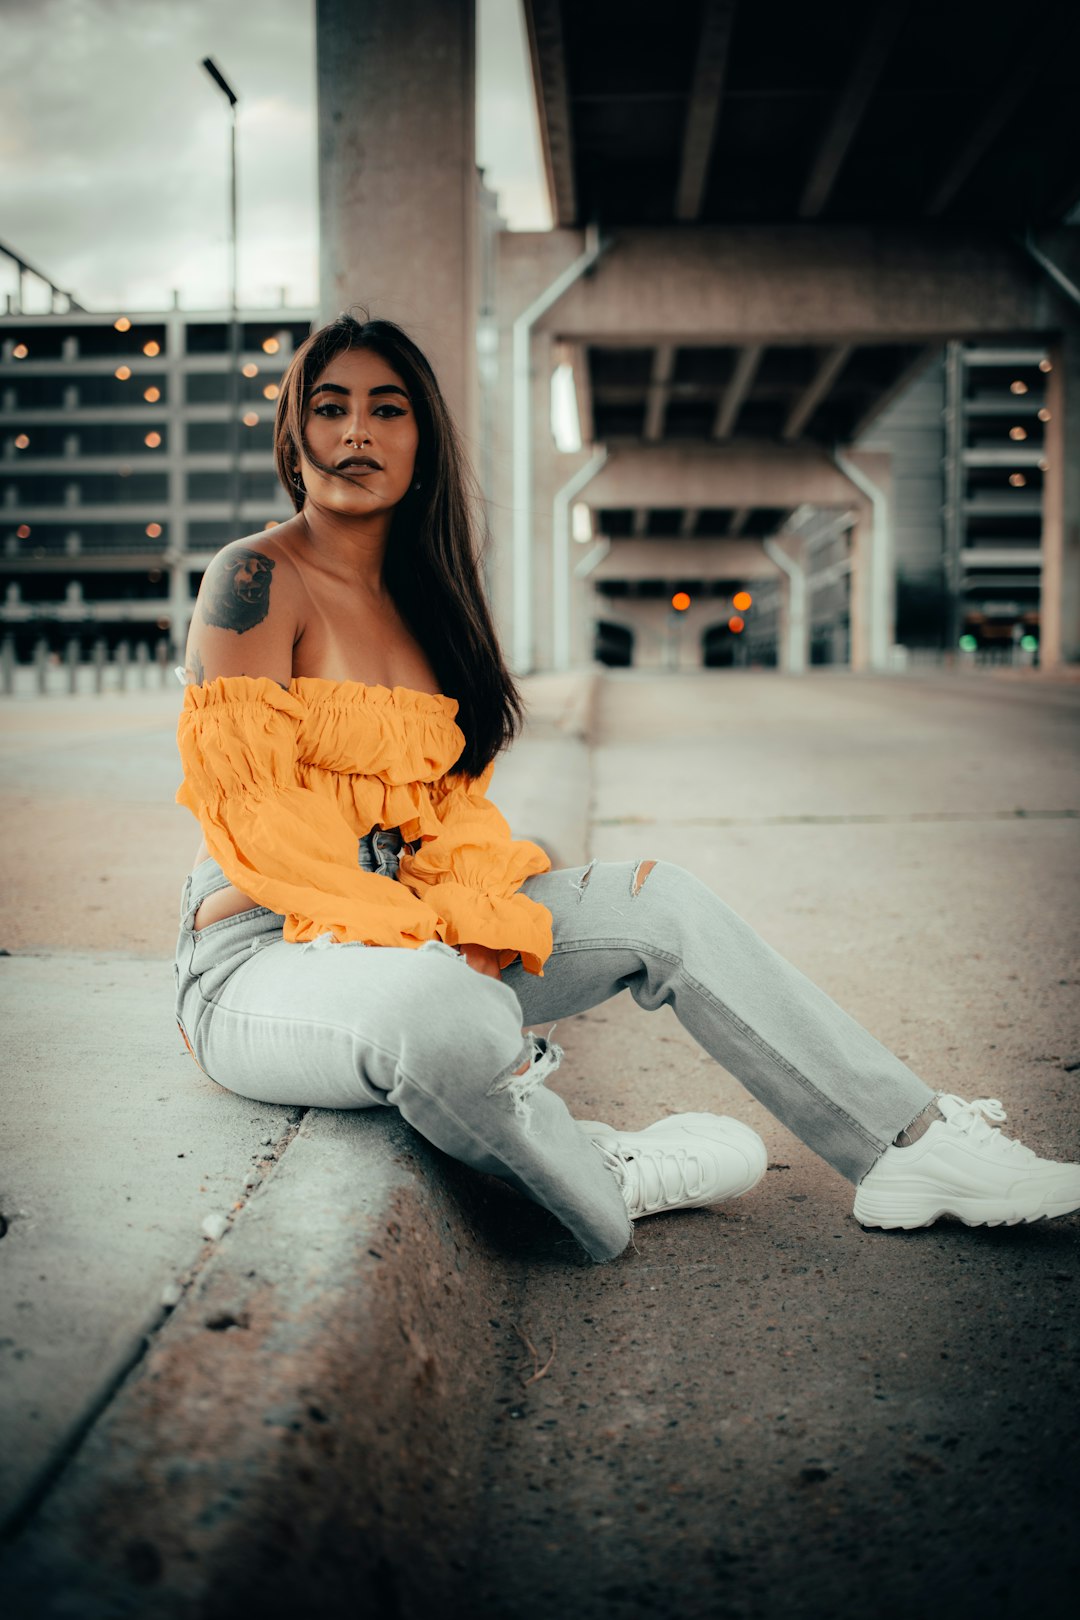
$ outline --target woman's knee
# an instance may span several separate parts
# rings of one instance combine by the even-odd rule
[[[455,950],[433,943],[416,951],[410,1000],[411,1013],[402,1043],[402,1063],[407,1072],[416,1080],[484,1087],[516,1061],[524,1062],[526,1050],[520,1004],[509,985],[474,970]]]
[[[629,863],[627,891],[633,907],[640,907],[640,917],[681,918],[688,903],[692,904],[705,888],[695,875],[679,864],[663,858],[644,857]]]

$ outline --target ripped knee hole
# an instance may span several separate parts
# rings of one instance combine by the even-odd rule
[[[654,859],[638,861],[634,869],[631,882],[631,897],[636,897],[648,876],[657,863]],[[571,886],[577,890],[580,899],[584,897],[585,890],[589,882],[595,862],[595,857],[584,870],[580,879],[571,881]]]
[[[654,859],[639,861],[633,873],[631,891],[632,898],[637,895],[651,871],[657,863]]]

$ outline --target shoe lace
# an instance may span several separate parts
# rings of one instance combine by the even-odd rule
[[[612,1149],[597,1141],[602,1156],[618,1180],[632,1214],[643,1215],[701,1196],[706,1184],[706,1168],[701,1158],[686,1147],[669,1147],[643,1153],[640,1149]],[[631,1172],[630,1166],[636,1167],[636,1175]]]
[[[995,1140],[1001,1150],[1015,1158],[1029,1160],[1037,1157],[1030,1148],[1000,1131],[996,1126],[1007,1119],[1006,1110],[999,1099],[978,1098],[968,1101],[955,1094],[943,1094],[937,1099],[939,1104],[943,1101],[951,1105],[944,1113],[948,1122],[960,1129],[977,1141]]]

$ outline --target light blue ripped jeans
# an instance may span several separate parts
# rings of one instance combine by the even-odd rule
[[[882,1152],[935,1098],[928,1086],[761,937],[698,878],[672,861],[599,863],[531,876],[520,890],[552,912],[554,946],[541,978],[515,962],[497,979],[475,972],[453,948],[433,940],[416,949],[340,945],[329,933],[305,945],[283,940],[284,917],[260,906],[194,931],[199,902],[228,882],[215,860],[209,858],[184,880],[175,964],[177,1021],[196,1063],[222,1087],[260,1101],[331,1108],[395,1106],[412,1126],[440,1149],[474,1168],[497,1175],[555,1214],[595,1261],[611,1260],[628,1246],[632,1229],[619,1185],[560,1097],[542,1083],[564,1055],[557,1043],[522,1028],[589,1009],[628,989],[638,1005],[650,1011],[667,1004],[700,1044],[799,1137],[852,1182],[858,1182]],[[396,829],[376,829],[360,842],[359,865],[394,882],[403,839]]]

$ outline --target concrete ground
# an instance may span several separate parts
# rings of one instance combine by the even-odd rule
[[[668,1009],[645,1015],[626,995],[559,1028],[569,1060],[552,1080],[579,1114],[638,1128],[667,1111],[728,1111],[760,1130],[771,1166],[759,1189],[720,1212],[688,1212],[637,1224],[637,1252],[597,1272],[569,1272],[529,1221],[516,1320],[552,1367],[543,1380],[521,1388],[532,1369],[514,1330],[505,1333],[505,1418],[493,1424],[483,1508],[487,1534],[470,1567],[480,1614],[496,1616],[878,1616],[1005,1617],[1044,1611],[1076,1589],[1077,1365],[1080,1216],[1029,1227],[972,1230],[950,1221],[912,1234],[863,1232],[851,1218],[851,1189],[698,1049]],[[604,678],[593,745],[592,853],[608,861],[667,856],[693,871],[936,1089],[1003,1099],[1014,1130],[1045,1155],[1079,1159],[1078,690],[972,677],[858,678],[822,671],[800,681],[754,672],[644,679],[629,671]]]
[[[9,1389],[7,1501],[18,1535],[6,1567],[20,1615],[225,1615],[256,1589],[264,1615],[318,1600],[327,1614],[465,1612],[486,1616],[895,1616],[1008,1617],[1059,1601],[1077,1580],[1074,1379],[1080,1218],[1011,1229],[865,1233],[850,1218],[851,1191],[694,1044],[669,1008],[648,1016],[626,995],[558,1026],[567,1059],[552,1080],[578,1114],[635,1128],[668,1111],[730,1111],[762,1131],[771,1154],[765,1182],[737,1204],[638,1223],[635,1249],[602,1269],[578,1259],[551,1218],[431,1152],[392,1120],[266,1109],[220,1093],[168,1034],[175,901],[198,831],[173,803],[175,698],[7,700],[5,822],[12,1057],[1,1269],[8,1271],[0,1333]],[[817,669],[800,681],[769,672],[602,676],[588,773],[578,734],[589,717],[588,684],[537,682],[538,726],[497,771],[494,796],[528,837],[558,824],[562,865],[581,860],[578,796],[589,789],[590,853],[604,860],[665,857],[690,868],[935,1088],[1003,1099],[1016,1132],[1045,1154],[1078,1157],[1077,738],[1080,690],[1073,682],[955,673],[873,678]],[[221,1242],[201,1237],[200,1219],[221,1210],[231,1222]],[[170,1317],[159,1298],[179,1280],[184,1296]]]

